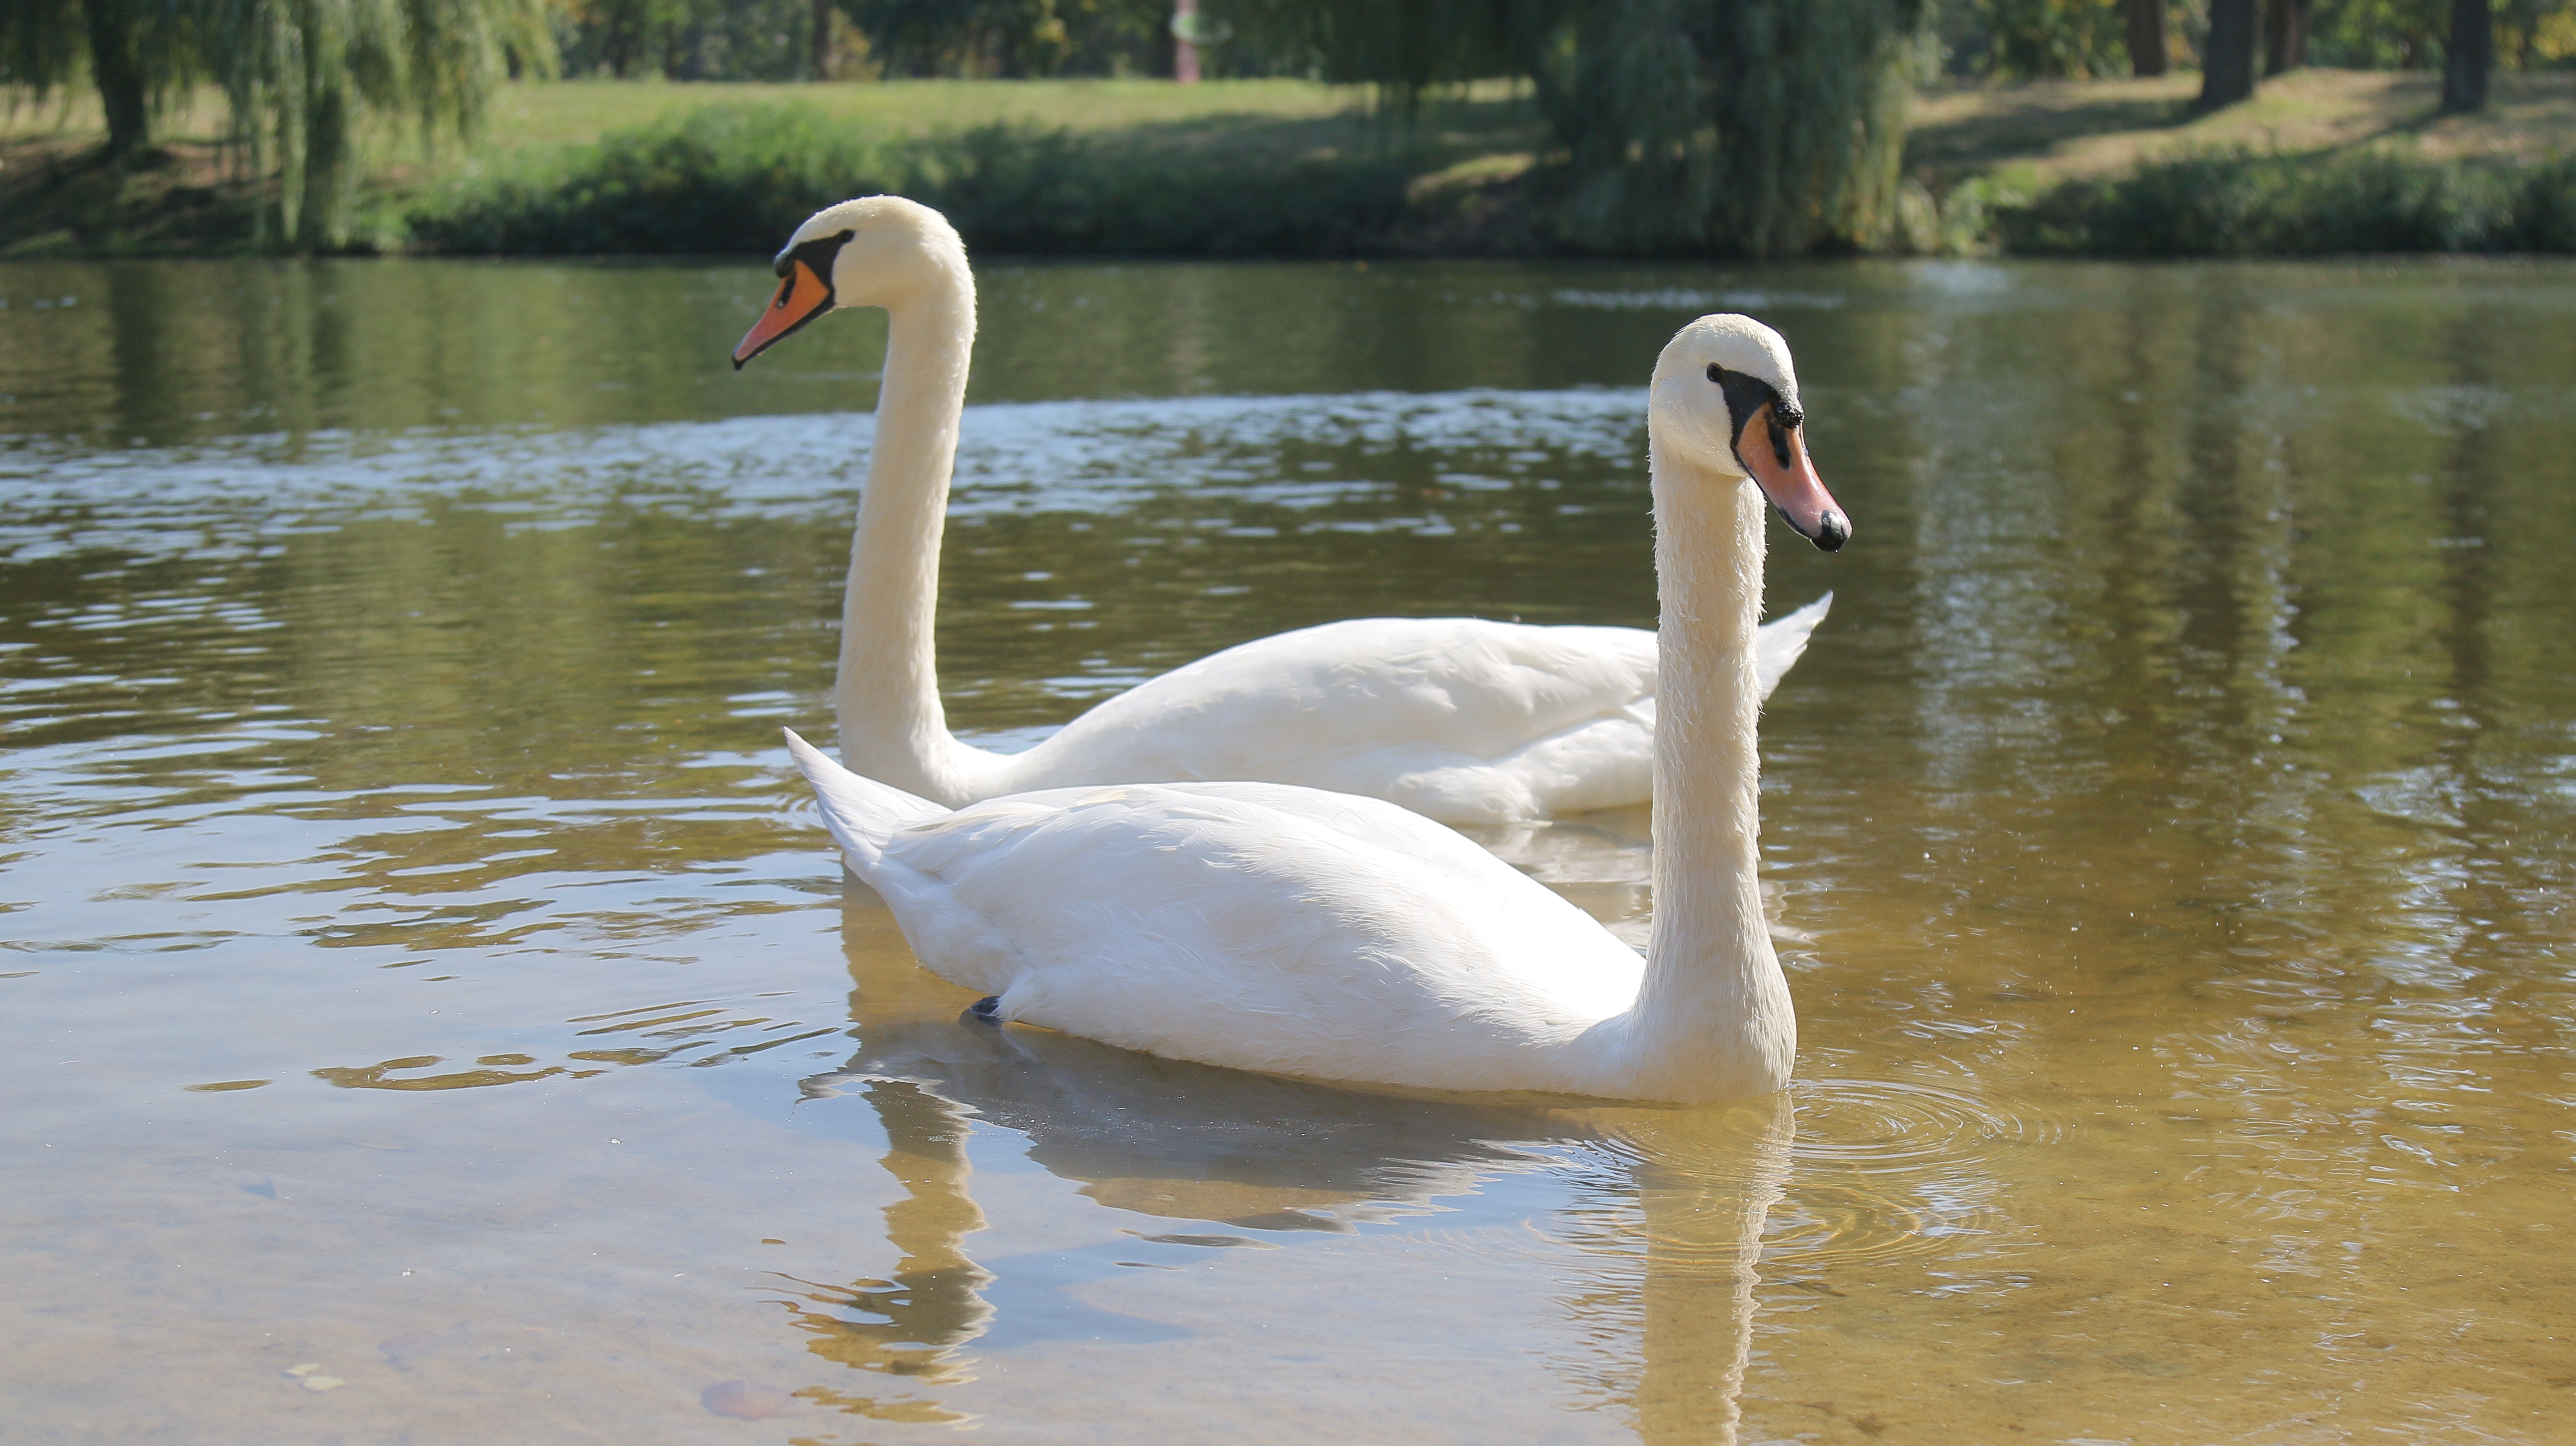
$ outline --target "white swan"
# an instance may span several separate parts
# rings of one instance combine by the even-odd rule
[[[1788,1081],[1796,1042],[1791,1001],[1768,936],[1758,889],[1755,627],[1762,580],[1765,499],[1849,529],[1781,415],[1797,395],[1787,350],[1775,332],[1742,316],[1709,316],[1684,328],[1661,354],[1648,410],[1666,698],[1653,746],[1655,922],[1645,960],[1578,909],[1443,826],[1379,800],[1259,782],[1058,789],[998,798],[955,811],[847,772],[789,732],[787,741],[852,869],[884,897],[921,962],[945,979],[992,995],[976,1011],[1185,1060],[1343,1081],[1454,1090],[1533,1090],[1687,1103],[1768,1093]]]
[[[808,220],[777,259],[778,295],[734,353],[736,366],[837,306],[882,306],[891,317],[876,435],[853,543],[836,685],[840,751],[854,771],[951,806],[1030,789],[1104,783],[1250,778],[1387,798],[1446,823],[1494,823],[1646,801],[1657,677],[1654,634],[1637,628],[1522,625],[1460,618],[1347,620],[1260,639],[1206,657],[1101,703],[1025,753],[1003,756],[962,743],[949,732],[937,684],[933,634],[940,541],[975,328],[975,290],[961,241],[939,213],[898,197],[871,197],[838,204]],[[1764,694],[1795,661],[1830,604],[1830,594],[1764,629],[1759,664]],[[1829,550],[1841,541],[1814,513],[1791,513],[1791,524]]]

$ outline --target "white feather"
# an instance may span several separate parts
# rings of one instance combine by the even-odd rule
[[[882,894],[922,962],[945,979],[997,997],[997,1016],[1178,1059],[1336,1080],[1457,1090],[1530,1090],[1689,1102],[1769,1092],[1786,1081],[1795,1050],[1795,1021],[1761,913],[1755,855],[1757,639],[1764,506],[1755,485],[1705,457],[1662,446],[1671,409],[1712,404],[1681,387],[1650,411],[1663,609],[1658,668],[1694,681],[1664,701],[1665,731],[1649,751],[1657,836],[1655,933],[1645,960],[1573,905],[1441,825],[1381,799],[1266,782],[1133,783],[1031,791],[947,809],[851,774],[790,733],[789,744],[853,870]],[[1350,678],[1389,686],[1387,706],[1434,714],[1459,708],[1438,681],[1454,655],[1511,665],[1492,634],[1461,630],[1390,671],[1361,667]],[[1726,330],[1694,325],[1668,346],[1658,377],[1733,356]],[[1556,670],[1522,668],[1503,711],[1511,717],[1554,715]],[[1200,698],[1232,699],[1223,656],[1191,667]],[[1318,650],[1301,675],[1325,697],[1344,682]],[[1504,718],[1468,717],[1451,723],[1484,743]],[[1363,637],[1378,623],[1310,630]]]
[[[841,758],[857,771],[951,805],[1031,790],[1104,783],[1253,778],[1386,798],[1448,823],[1498,823],[1647,801],[1658,668],[1654,633],[1634,628],[1528,625],[1463,618],[1350,620],[1256,640],[1199,660],[1100,704],[1030,751],[1006,757],[963,744],[947,730],[932,648],[938,553],[975,328],[974,283],[959,237],[936,212],[896,197],[869,197],[825,209],[798,229],[791,246],[848,232],[831,265],[838,306],[885,306],[890,330],[877,425],[845,601],[838,699]],[[1830,597],[1765,627],[1756,664],[1765,696],[1801,654]],[[1748,320],[1728,332],[1731,362],[1796,396],[1795,374],[1777,334]]]

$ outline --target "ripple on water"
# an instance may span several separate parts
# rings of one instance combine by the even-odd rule
[[[2024,1101],[1997,1102],[1934,1086],[1886,1081],[1839,1079],[1798,1083],[1793,1089],[1798,1121],[1791,1156],[1799,1164],[1869,1173],[1906,1172],[1977,1163],[2003,1148],[2052,1142],[2063,1135],[2062,1124]]]
[[[1766,1260],[1811,1269],[1863,1266],[1911,1256],[1956,1253],[1959,1238],[1992,1231],[1999,1181],[1991,1167],[2005,1151],[2052,1142],[2063,1134],[2062,1123],[2021,1101],[1989,1100],[1934,1086],[1889,1081],[1842,1079],[1796,1085],[1797,1129],[1790,1150],[1793,1166],[1784,1198],[1770,1210],[1762,1251]]]

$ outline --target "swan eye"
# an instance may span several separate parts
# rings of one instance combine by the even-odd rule
[[[801,259],[820,278],[829,281],[833,273],[832,264],[838,253],[855,235],[855,230],[845,229],[835,234],[811,239],[800,244],[794,244],[778,253],[773,263],[773,274],[783,279],[788,276],[793,265]]]

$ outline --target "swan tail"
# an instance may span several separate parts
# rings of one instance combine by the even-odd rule
[[[783,730],[791,756],[814,790],[824,821],[856,872],[864,878],[874,873],[894,832],[908,825],[948,815],[948,808],[856,774],[827,757],[791,730]]]
[[[1755,659],[1759,696],[1766,699],[1785,675],[1801,658],[1815,629],[1829,613],[1834,594],[1829,591],[1814,601],[1762,626],[1756,636]]]

